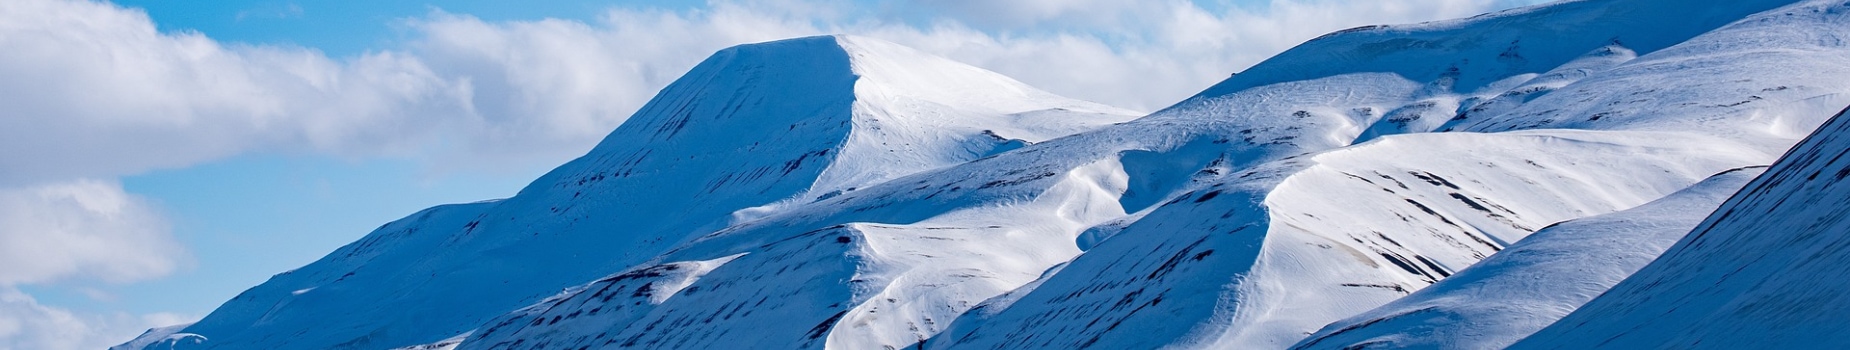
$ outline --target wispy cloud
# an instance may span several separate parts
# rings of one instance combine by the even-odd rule
[[[0,286],[0,349],[75,350],[88,350],[103,349],[123,342],[147,329],[196,321],[201,317],[168,313],[137,315],[125,313],[93,313],[76,311],[42,304],[32,297],[12,287]]]
[[[157,211],[138,197],[124,192],[118,183],[94,180],[79,180],[72,182],[0,190],[0,267],[0,286],[49,282],[73,278],[93,279],[108,282],[132,282],[166,275],[188,261],[184,248],[171,239],[168,225]]]

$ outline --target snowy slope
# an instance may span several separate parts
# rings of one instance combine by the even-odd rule
[[[1844,180],[1850,169],[1850,119],[1839,115],[1727,202],[1663,256],[1555,324],[1512,346],[1516,349],[1732,349],[1752,348],[1831,349],[1850,347],[1850,327],[1844,327],[1842,316],[1850,313],[1850,284],[1841,280],[1850,270],[1850,208],[1850,188]]]
[[[433,342],[464,333],[499,315],[528,305],[561,290],[647,261],[691,234],[778,211],[782,205],[807,202],[908,173],[961,163],[1028,143],[1130,118],[1117,109],[1057,97],[992,73],[882,42],[847,37],[816,37],[737,47],[719,52],[665,90],[590,153],[545,175],[511,199],[434,208],[391,224],[309,266],[277,276],[236,298],[185,331],[208,337],[207,348],[383,348]]]
[[[1190,192],[1147,214],[1008,304],[993,303],[959,321],[932,346],[988,348],[1039,347],[1149,348],[1186,340],[1191,328],[1238,331],[1236,335],[1287,343],[1329,322],[1398,298],[1502,249],[1505,240],[1496,237],[1521,234],[1559,220],[1622,209],[1665,194],[1732,165],[1771,158],[1736,146],[1698,138],[1587,131],[1553,131],[1498,134],[1431,134],[1392,136],[1360,146],[1262,165],[1250,171],[1228,172],[1227,181]],[[1649,146],[1653,144],[1708,145],[1698,148]],[[1263,308],[1255,315],[1218,314]],[[1245,324],[1215,324],[1231,319]],[[1224,310],[1236,305],[1253,309]],[[1422,157],[1402,157],[1418,151]]]
[[[1402,348],[1441,349],[1501,349],[1557,320],[1647,264],[1693,228],[1726,199],[1765,169],[1757,167],[1731,170],[1711,177],[1696,185],[1647,204],[1619,212],[1563,222],[1542,229],[1519,243],[1427,288],[1373,310],[1331,324],[1292,347],[1296,349],[1379,349]]]
[[[1526,124],[1507,129],[1538,129],[1545,126],[1603,130],[1602,144],[1620,140],[1661,150],[1605,153],[1595,147],[1521,146],[1493,133],[1478,142],[1446,144],[1438,134],[1387,137],[1327,154],[1387,148],[1371,157],[1400,168],[1381,174],[1436,173],[1442,176],[1398,182],[1458,185],[1460,197],[1444,193],[1366,201],[1330,187],[1343,181],[1363,181],[1341,175],[1302,181],[1264,180],[1264,172],[1218,179],[1213,200],[1186,200],[1145,215],[1029,291],[1013,294],[966,317],[928,345],[950,347],[1058,347],[1143,348],[1177,344],[1235,348],[1284,348],[1328,323],[1385,303],[1490,253],[1472,245],[1476,236],[1500,245],[1553,222],[1629,208],[1680,189],[1718,171],[1769,162],[1804,130],[1823,121],[1821,111],[1845,102],[1841,78],[1847,74],[1844,48],[1820,45],[1820,41],[1747,35],[1757,28],[1693,35],[1667,49],[1638,45],[1622,50],[1611,45],[1650,41],[1625,37],[1655,38],[1651,28],[1677,29],[1685,23],[1727,23],[1779,2],[1731,2],[1718,8],[1744,9],[1728,20],[1704,21],[1700,10],[1673,1],[1580,1],[1459,21],[1403,28],[1379,28],[1340,34],[1314,41],[1240,75],[1198,97],[1158,114],[1208,115],[1300,133],[1276,138],[1299,144],[1331,144],[1394,120],[1405,108],[1446,115],[1452,100],[1467,106],[1479,96],[1503,96],[1526,80],[1541,79],[1590,96],[1630,96],[1645,102],[1618,105],[1601,99],[1536,97],[1509,112],[1587,110],[1616,105],[1631,118],[1622,123]],[[1289,56],[1311,50],[1346,52],[1419,41],[1406,38],[1453,38],[1522,37],[1542,43],[1585,43],[1575,55],[1521,51],[1524,57],[1578,57],[1561,64],[1579,70],[1640,52],[1638,57],[1567,83],[1543,73],[1561,69],[1511,65],[1452,70],[1453,62],[1495,60],[1506,47],[1460,47],[1435,44],[1403,45],[1391,54],[1407,57],[1458,55],[1459,60],[1360,60],[1357,66],[1394,73],[1354,73],[1233,90],[1273,76],[1343,68],[1301,67],[1316,58]],[[1695,167],[1700,160],[1722,163],[1672,176],[1651,168],[1664,149],[1690,152],[1663,162]],[[1531,114],[1470,116],[1472,108],[1464,107],[1446,123],[1523,118]],[[1281,107],[1306,110],[1266,120],[1242,118]],[[1684,107],[1692,97],[1724,101],[1779,101]],[[1784,32],[1799,33],[1825,24],[1816,20],[1791,22]],[[1501,144],[1517,149],[1501,155],[1508,163],[1474,160],[1499,156],[1485,150]],[[1494,167],[1511,173],[1449,175],[1475,167]],[[1396,96],[1406,104],[1372,103],[1355,96]],[[1542,157],[1569,159],[1525,170],[1519,166]],[[1468,81],[1486,82],[1477,91],[1456,91]],[[1450,156],[1462,164],[1437,165],[1429,158]],[[1500,212],[1477,198],[1491,198],[1510,212]],[[1290,105],[1304,95],[1322,105]],[[1699,109],[1701,114],[1652,113]],[[1650,134],[1689,137],[1652,140]],[[1342,172],[1369,180],[1367,171]],[[1272,61],[1294,69],[1270,70]],[[1536,214],[1569,207],[1569,213]],[[1506,198],[1519,198],[1527,203],[1505,204]],[[1610,168],[1587,163],[1611,160]],[[1588,34],[1592,27],[1614,32]],[[1313,198],[1325,203],[1295,205]],[[1333,90],[1340,98],[1319,97]]]
[[[1845,48],[1830,38],[1848,34],[1843,4],[1811,1],[1760,14],[1565,88],[1494,118],[1453,121],[1482,132],[1511,127],[1585,127],[1611,123],[1614,129],[1690,130],[1742,140],[1803,133],[1811,122],[1793,123],[1788,118],[1807,119],[1796,110],[1820,111],[1846,102],[1839,95],[1783,94],[1794,89],[1817,90],[1822,79],[1806,78],[1822,72],[1844,72]],[[1365,345],[1369,348],[1501,348],[1555,321],[1637,269],[1685,232],[1710,210],[1691,210],[1681,231],[1661,226],[1655,230],[1675,234],[1655,237],[1654,245],[1626,244],[1622,250],[1606,244],[1577,247],[1573,241],[1589,242],[1597,233],[1565,233],[1561,235],[1587,237],[1523,242],[1542,252],[1500,255],[1437,287],[1326,327],[1297,346],[1304,348],[1340,348]],[[1638,232],[1640,221],[1600,223],[1604,218],[1560,226],[1557,230]],[[1620,93],[1641,81],[1665,81],[1642,93]],[[1726,108],[1751,104],[1770,104],[1746,117]],[[1651,209],[1636,209],[1619,216],[1651,215]],[[1640,104],[1653,106],[1642,110],[1626,106]],[[1565,101],[1586,101],[1594,103],[1574,104]],[[1793,56],[1816,56],[1807,60]]]
[[[183,332],[211,338],[205,347],[542,349],[563,348],[1285,348],[1332,322],[1368,311],[1435,283],[1552,224],[1625,210],[1662,198],[1725,170],[1768,163],[1850,99],[1850,51],[1834,43],[1842,10],[1784,16],[1828,3],[1754,0],[1695,6],[1673,0],[1587,0],[1564,2],[1453,21],[1347,30],[1310,41],[1158,113],[1132,120],[1111,108],[1053,97],[1003,77],[871,39],[822,36],[723,50],[666,90],[589,154],[550,173],[511,199],[434,208],[387,226],[325,259],[256,287]]]
[[[129,342],[111,347],[110,350],[166,349],[182,348],[202,343],[206,340],[200,335],[179,332],[192,323],[190,323],[175,325],[150,329]]]

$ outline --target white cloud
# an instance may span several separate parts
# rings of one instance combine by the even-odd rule
[[[197,317],[165,313],[134,315],[126,313],[85,313],[41,304],[31,296],[11,287],[0,287],[0,349],[71,350],[81,349],[86,350],[103,349],[127,341],[148,328],[179,324],[194,321]]]
[[[413,36],[407,45],[338,60],[309,49],[220,43],[195,32],[160,33],[143,12],[103,3],[66,0],[0,1],[0,48],[12,54],[0,55],[0,159],[0,187],[82,178],[109,178],[189,165],[252,152],[285,152],[355,156],[399,155],[441,166],[478,170],[557,163],[581,152],[635,111],[655,92],[711,52],[729,45],[840,31],[885,38],[1007,74],[1057,93],[1145,111],[1163,107],[1267,56],[1321,33],[1356,25],[1458,17],[1510,5],[1496,0],[1391,0],[1341,3],[1321,0],[1275,0],[1258,11],[1232,7],[1216,12],[1183,0],[988,1],[938,0],[895,1],[863,11],[827,10],[851,3],[792,0],[716,1],[702,8],[678,12],[620,7],[589,23],[566,20],[490,22],[440,12],[407,22]],[[921,21],[903,14],[927,8],[943,16]]]
[[[168,224],[147,201],[125,192],[117,182],[93,180],[80,180],[18,188],[0,188],[0,349],[101,349],[127,340],[147,328],[189,322],[198,317],[169,313],[145,314],[79,312],[43,304],[18,289],[15,285],[56,283],[65,281],[122,283],[159,278],[191,262],[186,250],[172,238]],[[94,288],[77,288],[77,292],[102,303],[115,297]]]
[[[1154,9],[1178,5],[1168,0],[1150,1],[1114,0],[1029,0],[1007,1],[973,0],[912,0],[900,2],[905,12],[924,12],[955,19],[975,27],[992,30],[1014,30],[1052,25],[1061,28],[1114,29],[1121,30],[1139,15]],[[905,14],[890,14],[900,16]]]
[[[867,11],[871,16],[848,17],[836,12],[793,10],[827,8],[830,3],[761,0],[711,3],[704,9],[681,12],[615,8],[597,21],[484,22],[470,17],[441,13],[409,23],[421,37],[405,49],[446,79],[470,82],[473,109],[494,129],[476,140],[500,150],[532,143],[535,135],[549,135],[560,144],[586,144],[619,123],[653,94],[703,57],[725,46],[798,36],[831,33],[850,33],[887,39],[1003,73],[1056,93],[1134,109],[1151,110],[1166,106],[1294,44],[1331,31],[1368,24],[1414,22],[1466,16],[1516,4],[1508,0],[1389,0],[1353,3],[1278,0],[1258,11],[1231,7],[1217,13],[1188,1],[1087,0],[1083,1],[1008,1],[924,0],[900,1]],[[949,16],[920,22],[906,16],[920,9]],[[542,148],[559,148],[549,141]]]
[[[415,127],[401,116],[442,114],[459,110],[461,90],[436,78],[414,59],[391,53],[374,54],[343,61],[330,60],[316,51],[294,48],[223,45],[197,33],[160,34],[143,13],[88,1],[18,0],[0,2],[0,51],[0,103],[0,170],[0,186],[16,186],[84,177],[109,178],[163,168],[175,168],[258,150],[325,152],[393,150],[419,146],[424,140],[401,138],[398,131]]]
[[[163,276],[188,263],[188,254],[171,236],[168,225],[157,211],[144,201],[123,191],[118,183],[93,180],[80,180],[72,182],[38,186],[22,189],[0,189],[0,267],[0,287],[28,283],[43,283],[75,278],[121,283],[143,280]]]
[[[1464,17],[1499,9],[1544,2],[1540,0],[1382,0],[1360,1],[1311,0],[1273,0],[1261,7],[1202,6],[1196,1],[1177,0],[989,1],[961,0],[910,0],[890,17],[921,10],[957,16],[923,29],[910,26],[859,28],[879,36],[993,70],[1059,94],[1140,110],[1151,110],[1167,106],[1294,45],[1329,32],[1363,25],[1409,23]]]

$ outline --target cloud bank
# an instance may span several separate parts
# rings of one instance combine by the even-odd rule
[[[10,287],[0,287],[0,349],[77,350],[93,350],[107,348],[120,343],[149,328],[191,322],[199,317],[163,313],[140,315],[132,315],[125,313],[78,313],[59,308],[42,305],[29,295]]]
[[[402,156],[444,164],[531,159],[550,165],[581,152],[639,108],[650,96],[713,51],[732,45],[806,35],[849,33],[887,39],[1009,75],[1055,93],[1138,110],[1158,109],[1301,41],[1334,30],[1366,24],[1412,22],[1465,16],[1515,4],[1506,0],[1388,0],[1359,2],[1275,0],[1256,10],[1233,6],[1216,12],[1189,1],[1130,1],[1126,0],[1034,1],[918,0],[862,5],[763,0],[721,1],[684,11],[616,7],[592,22],[557,20],[487,22],[465,15],[438,12],[405,21],[412,38],[403,45],[352,57],[331,58],[313,49],[221,43],[195,32],[161,33],[143,12],[104,3],[69,0],[17,0],[0,3],[0,47],[11,53],[0,58],[0,151],[0,187],[85,177],[108,178],[186,166],[251,152],[288,152],[350,156]]]
[[[167,274],[186,261],[183,248],[169,238],[167,223],[144,201],[123,191],[118,184],[94,180],[80,181],[21,189],[0,189],[0,233],[0,277],[0,286],[49,282],[73,276],[85,276],[109,282],[131,282]]]
[[[148,328],[192,321],[198,317],[163,313],[136,315],[123,312],[79,312],[43,304],[14,286],[47,283],[77,279],[121,283],[147,280],[168,274],[190,262],[184,248],[174,241],[158,210],[139,197],[125,192],[117,182],[87,179],[20,188],[0,188],[0,349],[102,349],[126,340]]]

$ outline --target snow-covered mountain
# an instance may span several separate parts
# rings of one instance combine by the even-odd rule
[[[1115,108],[1053,96],[1002,76],[877,40],[836,35],[745,45],[719,52],[665,90],[588,154],[547,174],[510,199],[431,208],[390,224],[308,266],[279,275],[233,299],[197,324],[151,333],[131,344],[154,348],[355,348],[562,349],[609,348],[1194,348],[1495,347],[1509,344],[1567,315],[1562,324],[1621,312],[1595,298],[1632,273],[1682,276],[1647,263],[1757,170],[1850,102],[1850,5],[1839,1],[1744,0],[1694,6],[1674,0],[1581,0],[1524,8],[1453,21],[1348,29],[1307,42],[1166,109],[1138,118]]]
[[[883,42],[854,38],[816,37],[738,47],[717,53],[664,91],[590,153],[547,174],[514,197],[503,200],[435,207],[392,223],[304,268],[283,273],[235,298],[184,332],[206,336],[208,348],[385,348],[430,342],[470,331],[493,318],[573,287],[637,265],[656,265],[660,253],[689,238],[799,204],[835,196],[913,172],[965,162],[1052,137],[1132,118],[1118,109],[1056,97],[995,74]]]

